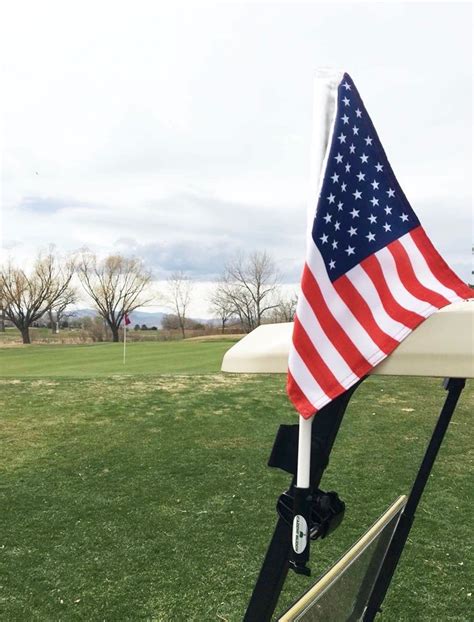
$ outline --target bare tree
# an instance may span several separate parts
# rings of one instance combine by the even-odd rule
[[[192,295],[193,284],[189,278],[182,272],[174,272],[169,278],[167,282],[165,300],[168,306],[172,309],[173,313],[177,316],[183,339],[185,338],[185,332],[187,315],[191,301]]]
[[[171,331],[178,330],[181,328],[178,316],[172,312],[168,314],[164,314],[161,320],[161,328],[166,331]]]
[[[279,275],[273,260],[266,251],[260,252],[256,251],[247,256],[241,255],[234,260],[227,264],[221,286],[222,295],[227,299],[239,318],[245,331],[249,332],[261,324],[265,314],[276,307],[278,303],[275,298],[279,288]]]
[[[74,271],[74,261],[70,259],[63,261],[51,251],[46,254],[39,254],[34,263],[33,269],[29,275],[25,270],[15,266],[10,262],[0,270],[0,290],[4,308],[5,317],[11,321],[21,333],[24,344],[31,343],[29,330],[30,326],[44,315],[50,307],[55,305],[69,288]]]
[[[52,332],[54,334],[60,333],[59,332],[61,321],[65,316],[68,307],[76,303],[78,298],[77,291],[74,287],[68,287],[58,299],[48,307],[48,314]]]
[[[5,309],[4,304],[2,299],[0,302],[0,332],[5,332]],[[1,293],[0,291],[0,295],[1,297]]]
[[[97,311],[112,332],[112,338],[114,342],[119,342],[119,329],[125,314],[129,315],[133,310],[150,302],[151,298],[147,297],[146,292],[151,280],[151,274],[138,258],[128,258],[121,255],[111,255],[102,260],[98,259],[96,255],[89,253],[83,253],[78,263],[78,275],[85,290],[92,299]]]
[[[232,301],[226,292],[226,285],[220,281],[216,286],[214,291],[209,299],[210,305],[209,311],[213,314],[213,316],[219,319],[221,327],[221,332],[224,333],[227,322],[234,317],[235,317],[236,313],[234,305]]]
[[[296,311],[298,296],[296,292],[295,292],[287,296],[282,296],[279,300],[277,305],[273,311],[271,318],[273,322],[293,322]]]

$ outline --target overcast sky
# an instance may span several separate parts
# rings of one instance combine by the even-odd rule
[[[266,249],[272,253],[287,283],[296,283],[303,263],[311,129],[313,77],[316,67],[333,66],[346,70],[355,81],[402,187],[436,246],[463,279],[470,279],[472,233],[471,176],[471,7],[469,3],[237,4],[195,6],[158,3],[56,2],[12,3],[3,16],[3,155],[2,190],[4,254],[26,263],[38,249],[53,243],[64,253],[86,246],[101,254],[118,251],[143,257],[159,281],[178,268],[202,283],[217,278],[226,260],[240,250]],[[194,315],[205,316],[208,302],[195,300]]]

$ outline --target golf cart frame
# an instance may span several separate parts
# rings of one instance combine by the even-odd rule
[[[416,511],[467,378],[474,377],[473,344],[474,300],[451,305],[433,315],[419,327],[382,363],[373,370],[376,375],[435,376],[444,378],[443,387],[448,392],[399,521],[379,571],[368,602],[362,604],[354,619],[372,622],[381,608],[413,524]],[[272,467],[279,468],[292,475],[291,485],[280,497],[277,504],[278,519],[245,614],[244,622],[269,622],[272,618],[288,572],[291,568],[301,574],[310,574],[305,562],[295,564],[292,548],[292,521],[294,509],[298,446],[298,425],[280,425],[268,463]],[[314,418],[311,430],[311,454],[310,497],[306,500],[311,506],[309,531],[312,540],[326,536],[342,521],[344,506],[335,493],[324,493],[319,486],[350,399],[363,380],[320,410]],[[224,358],[222,370],[227,372],[286,373],[288,351],[292,328],[292,324],[262,325],[230,349]]]

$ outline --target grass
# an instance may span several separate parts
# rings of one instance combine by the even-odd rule
[[[239,333],[228,333],[224,334],[213,334],[194,337],[186,338],[186,342],[193,342],[200,341],[198,342],[215,341],[225,341],[233,343],[240,340],[244,335]]]
[[[61,343],[65,340],[69,340],[71,341],[78,340],[81,334],[81,329],[64,329],[58,334],[53,334],[51,330],[45,327],[30,327],[30,338],[32,342],[57,343]],[[0,346],[9,345],[17,345],[22,344],[22,340],[20,331],[13,327],[7,327],[5,331],[0,333]]]
[[[44,327],[30,327],[30,335],[31,343],[38,345],[42,344],[46,345],[61,344],[59,345],[90,344],[94,341],[90,330],[77,328],[62,328],[58,334],[52,333],[51,329]],[[181,331],[176,329],[170,330],[160,329],[136,330],[132,329],[127,331],[127,342],[151,342],[177,340],[181,340]],[[230,333],[211,333],[206,332],[216,330],[208,327],[203,335],[203,329],[187,329],[186,334],[186,340],[215,341],[229,341],[234,342],[241,338],[242,334]],[[16,328],[8,326],[4,332],[0,332],[0,348],[23,345],[21,334]],[[123,339],[122,330],[119,338]],[[107,338],[111,340],[111,335]]]
[[[116,356],[107,346],[40,348],[51,353],[43,359],[34,347],[18,349],[25,358],[10,358],[10,350],[4,352],[0,395],[2,451],[0,455],[0,619],[10,621],[76,620],[237,621],[241,620],[275,521],[274,502],[288,482],[288,475],[265,467],[278,424],[295,421],[295,415],[286,398],[283,377],[223,375],[215,372],[227,343],[187,343],[136,344],[135,376],[106,376],[106,353]],[[408,491],[445,394],[438,380],[372,377],[355,394],[337,440],[322,487],[337,490],[348,506],[342,528],[312,548],[313,579],[289,575],[279,608],[285,607],[357,538],[398,494]],[[472,450],[469,435],[474,398],[469,385],[462,397],[419,510],[415,524],[380,618],[383,622],[439,620],[465,622],[472,619]],[[83,378],[70,360],[84,362],[92,357],[95,373]],[[157,375],[167,369],[191,372],[187,375]],[[213,373],[197,374],[199,366]],[[148,359],[148,373],[140,358]],[[80,360],[76,352],[90,353]]]
[[[141,374],[146,375],[184,373],[209,373],[218,371],[224,353],[231,345],[228,340],[213,340],[203,341],[186,340],[163,342],[140,342],[127,344],[126,365],[123,364],[123,343],[107,343],[80,345],[43,345],[0,349],[0,375],[6,377],[46,376],[51,377],[96,377],[117,374]]]

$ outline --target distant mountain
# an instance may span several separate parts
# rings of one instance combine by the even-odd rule
[[[150,328],[154,326],[161,328],[163,317],[167,314],[160,312],[151,312],[135,311],[130,314],[130,319],[133,325],[137,324],[141,325],[145,325]],[[88,308],[74,310],[74,314],[76,318],[91,317],[98,315],[96,310]]]
[[[140,326],[145,325],[150,328],[154,326],[161,328],[163,317],[167,314],[160,312],[149,312],[135,311],[130,314],[130,319],[133,326],[139,324]]]
[[[74,309],[73,311],[75,319],[76,318],[89,317],[93,317],[97,315],[97,311],[96,311],[92,309]]]
[[[163,318],[167,313],[159,312],[155,312],[133,311],[130,315],[132,326],[139,324],[140,326],[145,325],[149,328],[155,326],[161,329]],[[89,317],[93,317],[97,315],[97,311],[87,308],[75,310],[75,318]],[[214,320],[210,319],[189,318],[204,324],[210,324],[214,323]]]

